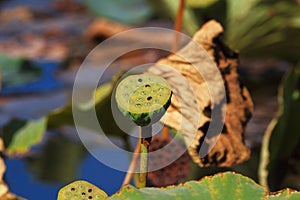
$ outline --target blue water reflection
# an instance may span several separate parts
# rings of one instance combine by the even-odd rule
[[[69,183],[51,183],[43,181],[38,180],[28,169],[26,165],[26,161],[23,159],[6,159],[7,170],[5,176],[6,181],[9,185],[11,192],[30,200],[52,200],[57,198],[57,193],[60,188]],[[82,179],[90,182],[94,184],[105,191],[109,196],[117,191],[118,191],[122,183],[125,173],[110,168],[104,165],[89,154],[83,159],[83,160],[79,167],[78,175],[74,180]],[[118,155],[111,153],[112,158],[116,159],[120,161],[120,163],[128,163],[128,159],[123,155]]]

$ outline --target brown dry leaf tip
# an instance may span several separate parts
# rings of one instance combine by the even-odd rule
[[[179,183],[183,181],[187,178],[191,166],[190,163],[190,158],[187,152],[184,153],[177,159],[173,157],[178,155],[176,154],[185,150],[178,142],[171,143],[169,147],[173,150],[171,154],[168,149],[163,149],[162,148],[171,142],[171,138],[165,138],[156,135],[153,138],[149,148],[149,152],[155,152],[149,155],[149,169],[153,168],[157,168],[159,166],[164,165],[168,165],[162,169],[154,171],[150,171],[148,174],[148,179],[154,187],[155,186],[159,187],[171,185]],[[167,164],[169,164],[171,160],[176,160],[169,165]],[[160,151],[156,151],[161,149],[163,150]]]
[[[90,42],[100,42],[114,35],[123,31],[129,30],[131,27],[120,23],[102,18],[97,18],[99,19],[95,19],[89,26],[86,31],[84,35],[85,40],[89,41]]]
[[[247,90],[241,83],[237,72],[238,62],[238,54],[234,52],[221,42],[219,38],[223,32],[223,28],[218,22],[211,20],[205,24],[193,37],[193,41],[188,44],[182,49],[176,53],[158,61],[155,66],[149,68],[149,72],[162,76],[168,81],[172,88],[173,92],[172,102],[165,116],[163,123],[175,129],[183,134],[190,154],[194,161],[201,166],[209,166],[215,164],[222,166],[231,166],[235,164],[240,163],[248,159],[250,153],[243,140],[243,136],[246,124],[250,117],[253,109],[253,104],[250,96]],[[221,134],[218,136],[221,130],[208,138],[205,137],[209,126],[215,119],[218,122],[223,122],[225,117],[225,124]],[[212,109],[219,109],[220,116],[212,119],[211,114]],[[223,105],[221,103],[224,98],[224,85],[226,90],[227,104]],[[200,148],[202,153],[209,152],[204,158],[200,159],[199,152]],[[218,65],[217,72],[210,69],[215,68],[216,64]],[[195,45],[195,41],[203,47],[204,49]],[[199,70],[205,77],[200,76]],[[217,76],[221,73],[221,79]],[[211,58],[216,62],[214,63]]]

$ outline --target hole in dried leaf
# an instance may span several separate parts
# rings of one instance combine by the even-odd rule
[[[222,130],[222,134],[228,133],[227,130],[226,124],[225,123]]]
[[[203,111],[203,114],[208,117],[211,118],[211,106],[209,105],[205,107]]]
[[[211,122],[207,122],[200,128],[198,129],[203,132],[205,135],[207,133],[210,123]]]
[[[231,70],[230,66],[228,66],[226,67],[221,69],[222,76],[223,75],[229,75],[231,71]]]

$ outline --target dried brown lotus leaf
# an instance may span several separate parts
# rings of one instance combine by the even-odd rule
[[[230,50],[219,40],[219,36],[223,33],[223,27],[217,22],[213,20],[208,22],[194,35],[193,40],[177,53],[166,58],[158,61],[155,66],[148,68],[150,72],[164,77],[170,84],[174,93],[171,104],[167,112],[163,123],[179,131],[183,134],[190,154],[194,161],[201,166],[209,166],[213,164],[221,166],[231,166],[247,159],[250,153],[243,140],[243,135],[246,123],[250,118],[253,107],[251,98],[246,88],[242,86],[238,78],[237,68],[238,64],[238,55]],[[213,120],[219,120],[225,123],[224,128],[209,137],[206,137],[208,127]],[[212,109],[219,109],[221,114],[217,119],[211,119],[210,113]],[[218,70],[222,75],[222,81],[219,81],[218,73],[210,70],[218,64]],[[224,97],[224,86],[226,86],[226,94],[228,101],[225,105],[221,104]],[[209,154],[200,159],[199,152],[202,148]],[[195,45],[195,41],[203,47],[204,48],[200,48]],[[201,75],[205,75],[205,80]]]
[[[170,84],[174,94],[172,98],[171,105],[166,114],[163,122],[168,126],[180,131],[184,136],[186,144],[191,145],[192,148],[199,145],[198,139],[204,135],[196,130],[211,120],[203,111],[207,108],[213,108],[215,104],[219,103],[225,97],[224,83],[216,65],[208,55],[205,49],[197,43],[195,37],[193,40],[175,54],[170,55],[166,58],[159,60],[154,66],[149,68],[148,71],[161,76],[165,78]],[[205,74],[205,78],[201,76]],[[215,98],[211,98],[212,95]]]

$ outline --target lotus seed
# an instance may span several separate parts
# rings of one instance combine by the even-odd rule
[[[139,94],[138,93],[138,91],[136,90],[132,93],[135,95]]]
[[[153,98],[150,96],[146,98],[148,99],[147,100],[149,101]]]
[[[148,84],[146,84],[145,86],[146,88],[150,88],[152,87]]]
[[[143,98],[137,98],[136,101],[139,102],[143,101]]]
[[[84,190],[86,188],[82,185],[80,185],[79,188],[80,190]]]
[[[94,197],[90,196],[87,198],[91,199]]]
[[[74,189],[72,186],[71,191],[75,191],[75,187]]]
[[[138,82],[142,82],[142,79],[138,79]]]
[[[92,189],[88,189],[89,194],[91,191],[92,193]]]
[[[73,195],[69,192],[66,192],[65,195],[67,197],[69,197]]]

